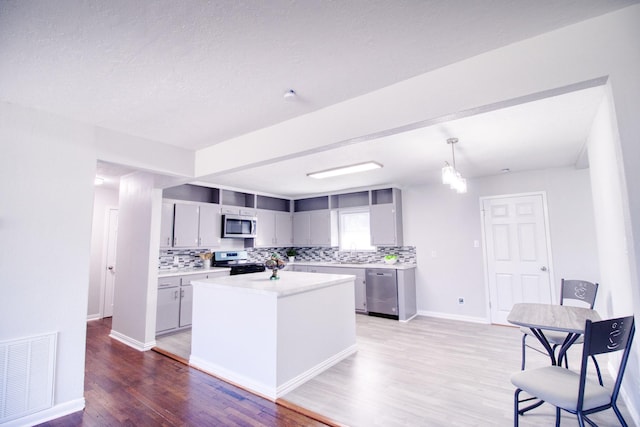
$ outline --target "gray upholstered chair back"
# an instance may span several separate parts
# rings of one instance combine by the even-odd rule
[[[574,302],[581,302],[590,308],[594,307],[597,292],[599,284],[581,280],[568,280],[562,279],[561,284],[561,294],[560,305],[578,305]]]

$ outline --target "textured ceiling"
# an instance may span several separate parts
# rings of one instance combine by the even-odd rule
[[[0,100],[40,109],[114,130],[191,149],[197,149],[316,110],[481,53],[635,3],[635,1],[612,0],[516,1],[511,0],[403,1],[308,1],[304,0],[232,1],[161,0],[157,1],[4,0],[0,2]],[[300,95],[297,102],[283,102],[282,94],[291,87]]]
[[[597,0],[555,1],[523,1],[503,0],[480,2],[475,0],[443,1],[237,1],[133,1],[24,0],[0,2],[0,100],[33,107],[115,130],[195,150],[348,99],[457,61],[502,46],[627,5],[630,1]],[[299,93],[299,103],[283,103],[282,94],[291,87]]]

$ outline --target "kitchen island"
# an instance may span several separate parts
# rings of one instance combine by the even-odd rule
[[[324,274],[284,271],[279,272],[280,280],[269,280],[270,272],[266,272],[216,278],[192,282],[194,289],[193,320],[190,365],[270,399],[275,400],[352,354],[356,351],[354,300],[354,275]]]

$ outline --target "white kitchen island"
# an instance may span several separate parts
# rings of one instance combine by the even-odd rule
[[[279,271],[280,280],[269,280],[270,272],[266,272],[215,278],[192,282],[194,288],[193,319],[190,365],[270,399],[275,400],[355,352],[356,344],[354,301],[354,276],[350,275]]]

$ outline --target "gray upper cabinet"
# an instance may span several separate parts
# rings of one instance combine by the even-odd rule
[[[216,204],[179,203],[175,203],[173,239],[174,247],[182,247],[186,248],[197,247],[215,247],[220,245],[221,239],[221,221],[220,206]]]
[[[162,203],[161,220],[161,225],[160,246],[163,248],[168,248],[172,247],[173,237],[174,209],[174,203],[164,202]]]
[[[216,204],[201,204],[199,207],[199,247],[213,247],[220,246],[221,242],[221,219],[220,206]]]
[[[320,211],[296,212],[293,217],[293,246],[306,246],[329,247],[337,243],[336,235],[337,225],[335,212],[327,210],[318,210]]]
[[[393,188],[388,189],[372,190],[372,194],[370,210],[370,222],[371,244],[375,246],[403,246],[402,211],[401,194],[400,190]]]
[[[198,228],[199,230],[199,212],[197,204],[175,203],[174,228],[174,247],[197,247],[199,239]]]
[[[257,212],[258,223],[257,234],[255,241],[255,247],[279,247],[290,246],[293,244],[292,231],[292,215],[288,212],[279,212],[259,209]]]

